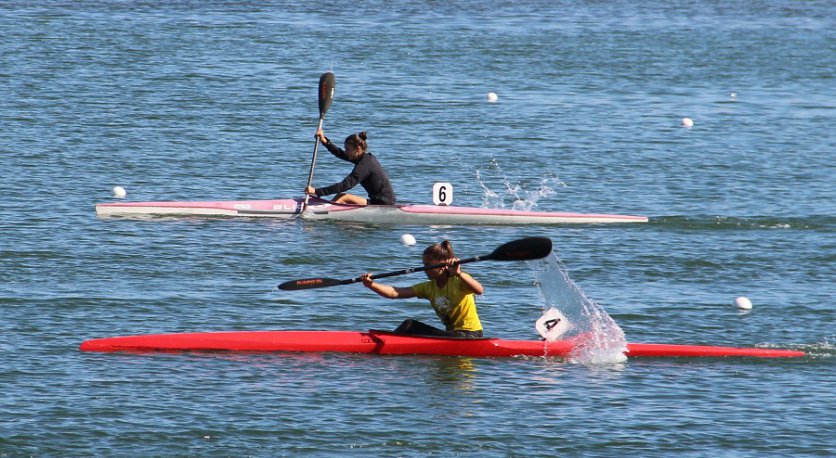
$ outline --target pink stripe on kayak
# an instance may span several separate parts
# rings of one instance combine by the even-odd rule
[[[648,219],[642,216],[603,214],[594,214],[563,212],[546,212],[498,209],[465,207],[447,206],[413,205],[405,205],[400,207],[401,211],[413,213],[435,214],[472,215],[505,216],[516,216],[535,217],[552,218],[556,217],[567,218],[606,218],[630,220],[640,220],[644,221]]]

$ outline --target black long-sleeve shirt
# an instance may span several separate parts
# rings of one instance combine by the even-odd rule
[[[366,152],[355,165],[352,171],[340,182],[324,187],[315,189],[316,196],[330,195],[344,192],[354,187],[359,183],[366,191],[369,197],[369,204],[376,205],[395,205],[395,194],[385,171],[376,158],[370,153]],[[335,157],[351,162],[346,155],[345,151],[329,141],[324,145]]]

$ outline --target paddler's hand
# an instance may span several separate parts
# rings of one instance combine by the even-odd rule
[[[328,141],[322,129],[323,128],[319,128],[315,134],[315,138],[319,139],[320,143],[327,144]]]
[[[372,276],[369,272],[360,276],[360,279],[365,287],[370,288],[373,282]]]
[[[462,272],[461,269],[459,259],[454,257],[447,262],[446,270],[450,276],[456,277],[460,276]]]
[[[314,187],[308,186],[305,190],[305,194],[314,196],[316,195]]]

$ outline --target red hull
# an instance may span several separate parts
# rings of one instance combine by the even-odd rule
[[[218,332],[163,334],[115,337],[88,340],[81,344],[80,350],[96,352],[154,352],[199,351],[272,352],[323,352],[364,353],[386,355],[435,355],[481,357],[541,356],[568,357],[576,345],[573,341],[567,340],[552,342],[520,340],[485,339],[458,339],[404,336],[381,331],[358,332],[354,331],[241,331],[237,332]],[[630,343],[626,354],[630,357],[763,357],[772,358],[805,356],[805,352],[792,350],[684,345]]]

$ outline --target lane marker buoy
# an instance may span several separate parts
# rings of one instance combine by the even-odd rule
[[[737,297],[734,302],[736,307],[743,310],[748,310],[752,309],[752,304],[750,300],[746,297],[740,296],[742,297]]]
[[[401,243],[406,246],[411,246],[417,244],[416,240],[413,235],[406,233],[408,234],[403,234],[400,238]]]

